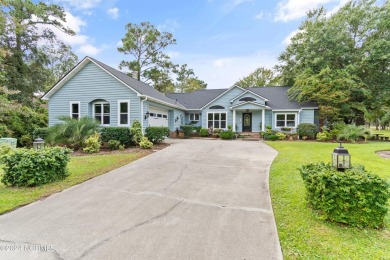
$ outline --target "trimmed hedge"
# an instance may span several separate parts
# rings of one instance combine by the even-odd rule
[[[193,131],[193,126],[189,125],[182,125],[181,127],[180,125],[180,129],[183,131],[184,135],[185,138],[189,138],[191,135]]]
[[[202,128],[199,132],[200,136],[203,137],[208,137],[209,135],[209,130],[205,128]]]
[[[304,165],[299,168],[300,173],[305,183],[308,204],[320,214],[321,218],[358,227],[364,227],[381,228],[384,224],[384,219],[387,212],[387,201],[390,197],[389,185],[386,181],[375,175],[365,170],[363,166],[355,167],[344,172],[340,172],[332,168],[330,164],[318,163]]]
[[[68,175],[66,167],[70,159],[71,150],[67,148],[56,147],[52,148],[48,148],[40,150],[26,149],[16,149],[11,153],[2,157],[1,160],[4,165],[4,174],[1,181],[6,185],[11,186],[37,186],[63,179]]]
[[[108,143],[110,140],[114,140],[118,141],[122,144],[126,145],[130,145],[132,140],[132,135],[131,137],[130,129],[125,127],[103,127],[100,132],[100,134],[102,142]]]
[[[45,127],[47,128],[36,128],[33,132],[33,138],[35,139],[39,137],[43,139],[44,139],[48,136],[49,132],[49,128]]]
[[[149,140],[150,141],[154,143],[162,142],[164,139],[168,137],[170,132],[168,127],[147,127],[145,130],[145,134]]]
[[[301,137],[307,136],[307,137],[311,139],[315,139],[317,131],[317,127],[315,124],[305,123],[301,123],[303,124],[299,124],[297,128],[297,134]]]

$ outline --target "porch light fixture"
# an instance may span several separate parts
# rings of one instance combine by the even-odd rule
[[[175,120],[176,123],[179,119],[179,116],[177,116]]]
[[[333,167],[340,171],[345,171],[343,170],[347,169],[351,168],[351,156],[346,148],[343,147],[341,143],[340,142],[340,146],[335,148],[332,154],[332,167]]]
[[[45,141],[41,138],[39,137],[35,139],[33,143],[33,148],[36,150],[40,150],[45,148]]]
[[[144,116],[145,121],[150,115],[150,113],[148,110]]]

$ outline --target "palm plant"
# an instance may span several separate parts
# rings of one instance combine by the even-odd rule
[[[371,131],[363,126],[357,126],[354,124],[350,124],[352,125],[345,125],[338,135],[337,134],[337,138],[338,140],[343,139],[347,141],[350,141],[355,142],[361,137],[363,137],[366,141],[371,135]]]
[[[51,144],[56,144],[65,145],[72,148],[77,149],[77,150],[81,148],[85,140],[99,129],[99,122],[93,118],[87,117],[81,117],[80,120],[65,116],[58,117],[63,123],[55,125],[49,128],[49,133],[46,141]]]

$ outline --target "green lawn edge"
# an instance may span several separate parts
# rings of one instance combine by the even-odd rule
[[[72,156],[70,161],[68,164],[69,175],[66,179],[56,182],[36,187],[23,187],[19,188],[15,187],[8,187],[1,183],[0,184],[0,215],[6,213],[15,209],[46,197],[86,181],[90,179],[103,174],[130,163],[147,155],[146,153],[119,153],[117,154],[82,156]],[[3,173],[0,167],[0,180]]]
[[[359,229],[319,220],[306,205],[304,184],[297,169],[302,164],[321,161],[330,162],[333,149],[338,145],[334,143],[306,142],[300,141],[294,142],[265,142],[279,152],[270,169],[270,188],[272,203],[283,254],[285,259],[390,259],[390,214],[387,213],[384,230],[364,229]],[[377,155],[375,151],[390,150],[390,142],[372,142],[363,144],[343,144],[349,151],[352,156],[352,164],[360,164],[365,165],[366,169],[376,174],[390,182],[390,173],[389,169],[390,161]]]

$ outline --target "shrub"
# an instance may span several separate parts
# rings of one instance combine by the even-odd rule
[[[183,131],[184,135],[185,138],[189,138],[193,130],[193,126],[189,125],[184,125],[180,126],[180,129]]]
[[[8,128],[5,124],[0,124],[0,138],[3,137],[8,137],[12,136],[12,134],[13,132],[9,129]]]
[[[120,151],[124,151],[125,150],[125,146],[123,145],[119,145],[119,147],[118,147]]]
[[[168,137],[170,132],[168,127],[148,127],[145,129],[145,133],[149,140],[154,143],[158,143],[163,141],[164,139]]]
[[[100,140],[100,136],[99,133],[95,132],[95,133],[86,139],[84,143],[85,145],[85,147],[83,149],[84,152],[89,153],[95,153],[99,152],[101,144],[99,138]]]
[[[147,137],[142,137],[139,143],[140,147],[143,149],[149,149],[153,147],[153,143],[150,141],[149,141]]]
[[[272,126],[268,125],[266,125],[266,129],[268,130],[272,130]]]
[[[279,132],[275,134],[278,138],[279,140],[283,140],[286,139],[286,135],[283,133]]]
[[[233,131],[229,130],[221,132],[220,131],[219,135],[221,139],[227,139],[225,140],[233,139],[235,135],[235,133]]]
[[[353,124],[351,125],[345,125],[337,136],[337,139],[345,139],[346,141],[350,141],[355,142],[361,137],[365,138],[366,141],[368,137],[371,136],[371,131],[363,126],[357,126]]]
[[[102,142],[108,143],[110,140],[114,140],[118,141],[126,146],[131,144],[132,138],[130,131],[130,129],[125,127],[103,127],[100,132]]]
[[[233,127],[232,129],[232,125],[228,125],[227,129],[228,127],[228,130],[231,130],[232,132]]]
[[[283,127],[282,126],[281,131],[288,131],[288,132],[292,130],[292,128],[287,127]]]
[[[355,167],[344,172],[340,172],[332,168],[329,164],[319,163],[304,165],[299,168],[300,173],[304,181],[307,192],[307,200],[309,205],[319,213],[322,219],[348,224],[352,226],[378,228],[383,226],[385,216],[387,212],[387,201],[390,197],[389,184],[384,180],[379,177],[364,170],[364,167]]]
[[[208,137],[209,135],[209,130],[205,128],[202,128],[200,131],[200,136],[203,137]]]
[[[317,133],[316,138],[317,141],[326,141],[330,140],[330,136],[331,137],[329,132],[324,132],[326,131]]]
[[[269,135],[265,135],[264,138],[265,140],[274,141],[279,140],[279,137],[275,134],[271,134]]]
[[[115,150],[119,149],[120,145],[121,145],[119,141],[115,140],[109,140],[108,145],[111,150]]]
[[[49,144],[54,144],[65,145],[75,149],[80,149],[83,145],[85,140],[99,129],[99,122],[93,118],[87,117],[82,117],[78,120],[70,117],[59,117],[59,119],[63,121],[63,123],[55,125],[49,128],[49,133],[46,140]]]
[[[11,153],[14,149],[11,145],[7,144],[0,144],[0,165],[1,163],[1,157]]]
[[[43,139],[46,139],[47,135],[48,137],[49,132],[49,128],[45,127],[47,128],[38,128],[34,129],[33,134],[33,138],[35,139],[39,137]]]
[[[143,136],[141,123],[137,120],[134,120],[132,124],[130,129],[131,139],[134,143],[138,144]]]
[[[200,130],[203,128],[200,126],[193,126],[193,132],[200,133]]]
[[[317,130],[317,126],[315,124],[305,123],[301,123],[303,124],[299,124],[297,128],[297,132],[300,137],[306,136],[311,139],[314,139],[316,135]]]
[[[2,157],[2,161],[4,164],[4,174],[2,180],[5,185],[14,186],[37,186],[63,179],[68,175],[66,167],[70,157],[69,155],[71,150],[67,148],[53,147],[55,148],[48,148],[40,150],[26,149],[17,149],[12,153]]]

